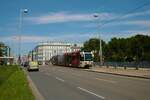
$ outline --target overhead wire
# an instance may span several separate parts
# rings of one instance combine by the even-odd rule
[[[146,2],[148,3],[145,3],[127,12],[111,20],[100,25],[99,28],[101,28],[106,25],[113,22],[118,20],[122,18],[123,17],[127,16],[127,15],[132,13],[138,10],[139,9],[140,9],[146,6],[150,5],[150,2]]]

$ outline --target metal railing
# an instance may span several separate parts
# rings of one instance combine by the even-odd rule
[[[150,62],[146,61],[141,61],[143,62],[103,62],[103,65],[102,66],[106,66],[107,68],[112,67],[116,68],[119,67],[123,67],[125,69],[130,68],[134,68],[138,70],[140,68],[150,68]],[[94,65],[101,66],[101,65],[100,62],[94,62]]]

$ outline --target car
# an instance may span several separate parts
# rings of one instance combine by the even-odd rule
[[[42,62],[38,62],[38,65],[42,65]]]
[[[28,64],[27,69],[28,71],[35,70],[39,71],[39,66],[37,61],[29,61],[29,66]]]
[[[29,62],[25,62],[24,64],[24,68],[25,67],[29,66]]]

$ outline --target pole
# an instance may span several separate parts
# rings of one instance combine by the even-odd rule
[[[18,54],[19,52],[18,57],[18,64],[21,64],[21,38],[22,28],[23,14],[28,12],[28,10],[26,9],[20,9],[20,14],[19,18],[20,16],[19,21],[19,36],[18,43],[19,41]]]
[[[18,42],[19,45],[18,50],[18,54],[19,52],[18,57],[18,64],[22,65],[21,64],[21,34],[22,22],[22,9],[20,9],[19,24],[19,35],[18,39],[19,37]]]
[[[100,44],[99,44],[100,48],[99,48],[100,50],[99,50],[99,56],[100,56],[100,66],[102,66],[103,65],[102,40],[101,40],[101,37],[99,32],[99,41],[100,41]],[[99,20],[99,15],[97,14],[94,15],[95,18],[98,18],[98,20]],[[99,29],[99,25],[98,25],[98,29]],[[98,22],[99,22],[99,21]],[[99,23],[98,23],[99,24]]]
[[[99,33],[99,36],[100,46],[99,50],[100,48],[100,64],[102,67],[103,63],[102,52],[102,41],[100,35]]]

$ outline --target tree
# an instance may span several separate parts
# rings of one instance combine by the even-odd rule
[[[150,36],[144,35],[137,35],[127,38],[113,38],[106,44],[103,40],[102,43],[103,53],[103,57],[105,60],[106,61],[138,61],[136,62],[143,61],[150,61]],[[94,59],[95,61],[99,61],[99,39],[95,38],[92,38],[90,39],[84,43],[83,51],[94,51],[94,55],[95,55]]]
[[[149,57],[150,53],[150,37],[145,35],[135,35],[137,36],[133,36],[128,38],[112,38],[111,41],[108,42],[107,47],[106,59],[112,61],[150,61]]]
[[[3,56],[3,49],[2,49],[4,45],[4,43],[0,42],[0,56]]]
[[[98,38],[92,38],[90,39],[84,43],[84,47],[81,49],[84,51],[93,51],[94,53],[94,61],[99,61],[99,54],[100,46],[100,42]],[[102,39],[102,48],[105,44],[105,43]]]

